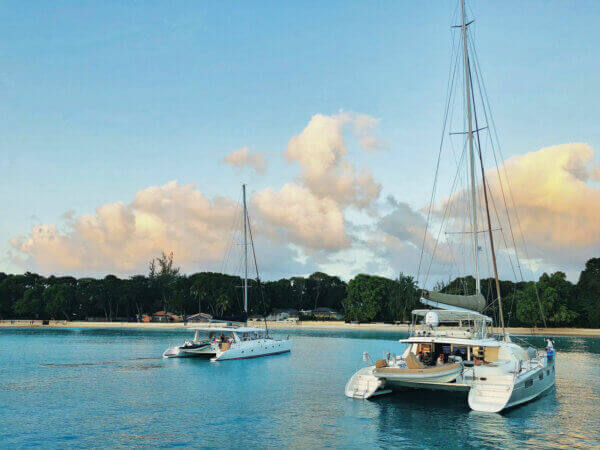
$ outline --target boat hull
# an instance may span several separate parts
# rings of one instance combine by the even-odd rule
[[[253,339],[255,340],[245,341],[234,343],[228,348],[224,350],[218,349],[215,356],[210,360],[214,362],[218,361],[240,359],[245,359],[278,354],[286,353],[291,351],[291,340],[263,339]]]
[[[346,386],[346,396],[366,399],[376,396],[378,392],[384,390],[403,391],[407,389],[417,389],[437,391],[448,391],[465,394],[470,408],[475,411],[488,412],[499,412],[536,399],[555,386],[555,366],[553,361],[544,363],[517,376],[510,374],[501,374],[495,375],[476,373],[474,377],[463,378],[462,373],[452,381],[444,381],[432,379],[414,378],[410,379],[405,376],[387,376],[383,379],[374,366],[361,369],[351,379]],[[385,382],[378,386],[374,380],[369,381],[368,377],[373,377]]]
[[[211,344],[209,344],[199,347],[190,347],[182,346],[170,347],[163,353],[163,357],[168,358],[174,358],[197,357],[211,357],[215,355],[216,351]]]

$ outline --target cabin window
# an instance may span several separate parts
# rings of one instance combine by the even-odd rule
[[[540,372],[539,377],[539,378],[541,381],[544,377],[543,372]]]
[[[546,373],[549,377],[550,374],[550,370],[547,370]]]
[[[526,383],[524,384],[525,388],[528,388],[532,386],[533,384],[533,379],[530,379],[524,382]]]

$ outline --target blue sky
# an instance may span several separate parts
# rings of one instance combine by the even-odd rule
[[[379,152],[363,152],[349,144],[348,158],[358,167],[367,166],[382,187],[381,198],[391,194],[417,209],[426,204],[439,137],[450,56],[451,26],[457,2],[232,2],[144,1],[49,2],[9,1],[0,3],[0,115],[3,180],[0,191],[4,213],[0,225],[2,254],[13,251],[8,239],[29,233],[32,226],[42,223],[65,227],[62,215],[69,210],[80,216],[112,202],[130,203],[138,190],[168,182],[195,183],[207,197],[222,195],[237,199],[241,179],[250,182],[252,191],[280,187],[299,174],[282,156],[290,138],[303,130],[313,115],[353,111],[379,119],[376,135],[388,144]],[[597,107],[600,52],[599,2],[477,1],[469,5],[476,18],[474,32],[505,155],[521,155],[549,146],[581,141],[600,149]],[[219,160],[243,146],[264,153],[269,165],[265,175],[241,174]],[[0,270],[25,271],[7,256],[1,261]]]

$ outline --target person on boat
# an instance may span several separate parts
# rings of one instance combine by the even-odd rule
[[[416,356],[416,357],[419,362],[423,362],[424,356],[422,351],[420,351]]]
[[[424,361],[423,361],[425,365],[429,365],[430,366],[435,364],[434,360],[433,360],[430,352],[426,352],[424,356]]]
[[[445,364],[444,355],[443,353],[440,353],[439,357],[438,357],[436,362],[436,366],[441,366]]]
[[[546,347],[547,354],[547,358],[548,362],[551,362],[553,360],[554,356],[553,339],[551,338],[549,338],[547,342],[547,349]]]

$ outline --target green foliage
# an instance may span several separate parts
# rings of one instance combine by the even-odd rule
[[[575,299],[572,306],[574,310],[579,311],[579,318],[578,325],[586,327],[600,327],[600,258],[594,258],[587,261],[585,268],[581,273],[580,277],[575,289],[576,291]]]
[[[43,298],[44,296],[44,287],[40,285],[37,285],[25,291],[24,295],[14,303],[13,308],[16,317],[40,319],[40,314],[45,310]]]
[[[395,281],[390,287],[390,294],[387,311],[388,313],[385,318],[386,321],[400,321],[405,322],[410,321],[410,314],[412,310],[418,307],[419,295],[417,286],[413,277],[401,273]]]
[[[367,322],[372,321],[379,316],[390,296],[390,280],[382,277],[360,274],[348,283],[348,293],[347,297],[344,301],[344,307],[347,319],[362,322]]]
[[[71,318],[72,310],[75,304],[77,292],[75,288],[68,284],[55,284],[47,289],[44,294],[46,299],[45,304],[45,310],[48,316],[53,319],[59,319],[70,320]]]
[[[137,315],[165,310],[179,314],[192,314],[200,311],[215,315],[240,315],[243,309],[241,277],[209,272],[182,275],[174,265],[173,256],[164,254],[151,262],[149,276],[137,275],[123,280],[111,274],[101,279],[50,276],[46,278],[36,274],[8,275],[0,272],[0,318],[49,318],[65,320],[101,317],[107,320],[134,320]],[[347,284],[338,277],[318,272],[306,277],[295,277],[262,283],[249,279],[249,306],[251,315],[264,315],[278,309],[312,310],[318,307],[328,307],[344,313],[347,320],[370,321],[406,321],[410,319],[410,311],[418,306],[419,289],[411,276],[400,274],[396,280],[362,274],[357,276]],[[516,283],[501,281],[505,320],[509,326],[542,326],[544,322],[540,309],[540,303],[548,326],[567,326],[600,327],[600,257],[588,260],[576,286],[568,281],[564,273],[543,274],[537,282]],[[443,292],[458,294],[473,293],[475,281],[472,277],[456,278],[447,284],[440,283],[438,287]],[[497,297],[494,279],[483,279],[480,288],[490,305]],[[490,314],[496,314],[491,307]]]

